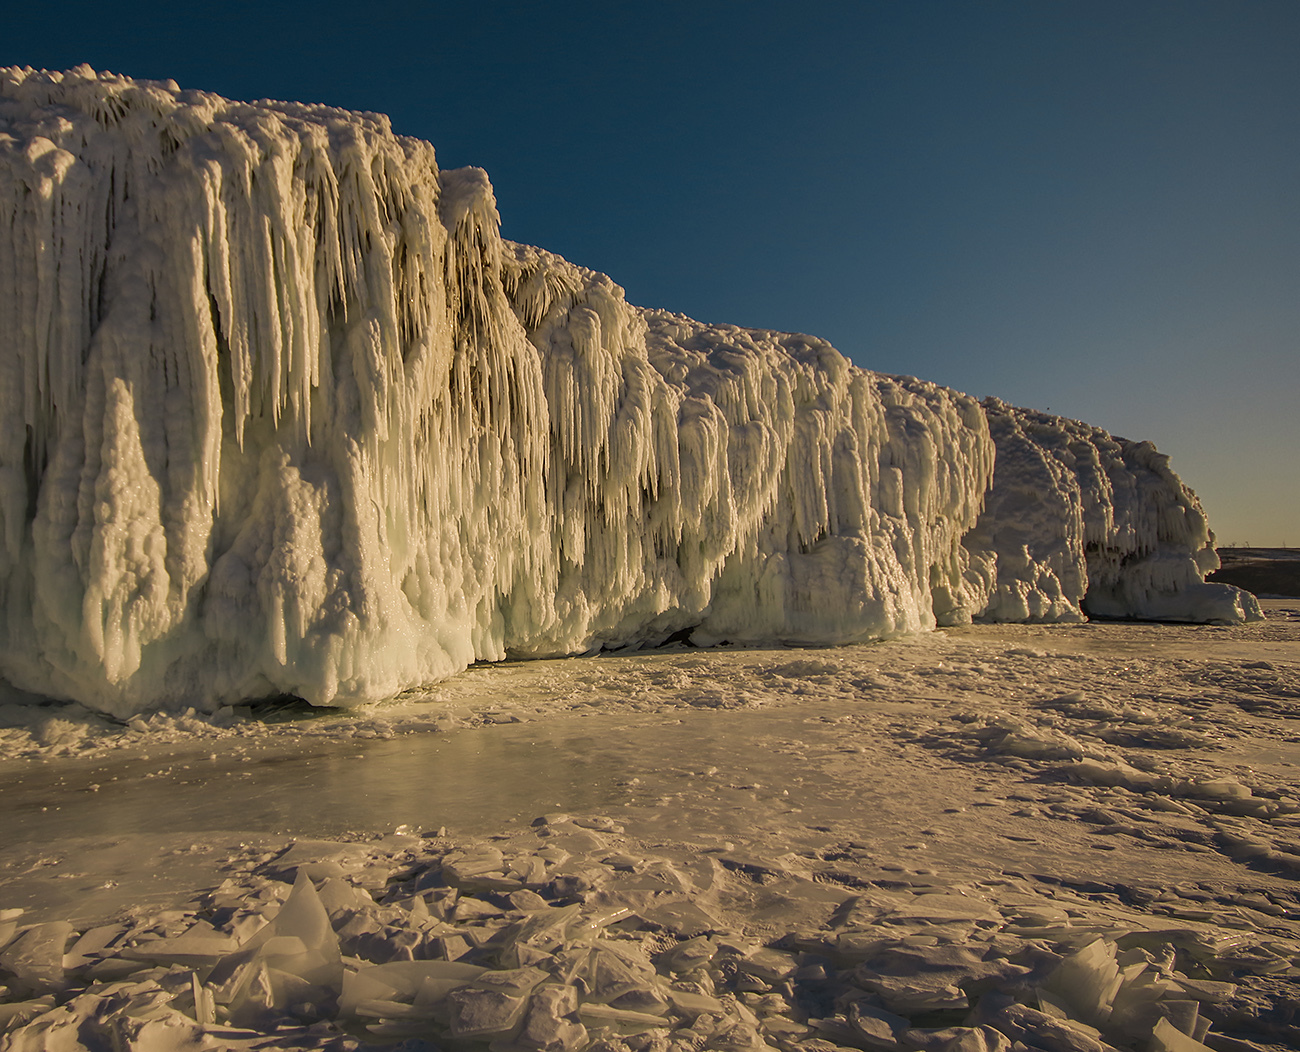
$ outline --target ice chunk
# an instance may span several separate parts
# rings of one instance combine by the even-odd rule
[[[1162,1018],[1155,1024],[1150,1043],[1151,1052],[1212,1052],[1208,1046],[1182,1032],[1168,1018]]]
[[[337,940],[322,903],[310,879],[302,872],[296,880],[291,893],[270,924],[255,934],[242,952],[254,952],[271,966],[299,977],[311,984],[338,991],[342,978],[342,964]]]
[[[204,922],[196,924],[177,937],[151,940],[121,950],[118,955],[129,960],[146,960],[160,963],[196,966],[207,964],[211,965],[235,952],[240,948],[236,939]]]
[[[0,1029],[15,1029],[49,1011],[55,1007],[54,995],[47,994],[37,998],[0,1004]]]
[[[538,968],[525,966],[518,968],[483,972],[476,978],[474,984],[476,988],[496,990],[514,996],[524,996],[548,977],[548,973]]]
[[[338,877],[330,877],[323,882],[317,893],[322,906],[330,916],[345,910],[364,910],[373,909],[375,905],[373,898],[365,891],[352,885]],[[310,863],[299,870],[311,875]]]
[[[955,977],[950,973],[931,975],[922,973],[910,976],[896,976],[877,973],[873,970],[860,967],[855,973],[855,982],[863,988],[878,994],[889,1011],[906,1016],[914,1013],[969,1007],[969,1001],[965,993],[951,981]]]
[[[128,930],[125,924],[110,924],[95,927],[87,930],[75,941],[64,956],[63,965],[66,970],[72,970],[83,966],[97,958],[98,953],[115,941]]]
[[[704,1014],[722,1015],[725,1010],[723,1003],[710,995],[670,988],[664,992],[673,1010],[687,1016],[692,1017]]]
[[[1116,959],[1116,944],[1106,939],[1097,939],[1064,959],[1043,985],[1046,989],[1067,1001],[1075,1010],[1072,1015],[1086,1022],[1102,1026],[1110,1015],[1114,1002],[1123,982],[1123,977]]]
[[[581,923],[582,906],[578,903],[562,907],[545,907],[528,913],[524,920],[505,936],[507,947],[529,946],[544,950],[555,950],[571,941],[573,932]]]
[[[662,964],[669,971],[675,973],[690,972],[707,964],[712,960],[718,949],[710,938],[697,936],[676,944],[663,953]]]
[[[687,936],[696,936],[719,928],[718,920],[700,906],[692,902],[672,902],[638,910],[639,914],[646,919],[680,935]]]
[[[620,1008],[598,1002],[583,1002],[579,1008],[579,1014],[582,1019],[598,1026],[610,1024],[625,1024],[635,1029],[656,1028],[665,1026],[665,1019],[659,1015]]]
[[[18,931],[18,921],[24,911],[22,908],[0,909],[0,950],[4,949],[12,940]]]
[[[387,1000],[406,1003],[435,1004],[443,1000],[450,992],[470,984],[487,970],[480,966],[448,961],[398,961],[345,972],[339,1002],[340,1013],[346,1015],[355,1014],[359,1004],[371,1000]]]
[[[736,959],[735,964],[738,973],[753,976],[767,983],[777,983],[792,975],[797,967],[797,963],[791,955],[783,951],[766,948],[759,948],[746,956]]]
[[[548,984],[537,988],[531,999],[526,1020],[518,1042],[521,1047],[539,1052],[563,1052],[584,1047],[588,1039],[587,1030],[577,1017],[578,1001],[576,987]]]
[[[1190,978],[1177,974],[1171,981],[1184,995],[1202,1003],[1215,1004],[1231,999],[1236,993],[1237,985],[1232,983]]]
[[[242,1023],[262,1022],[269,1013],[282,1012],[296,1005],[312,1005],[339,996],[344,974],[338,939],[313,884],[305,872],[300,872],[289,896],[269,923],[256,932],[240,950],[221,959],[209,977],[218,1001],[227,1005],[232,1020]]]
[[[855,1001],[849,1006],[848,1021],[858,1036],[858,1040],[870,1049],[890,1050],[900,1048],[899,1036],[909,1030],[911,1026],[909,1019],[862,1001]]]
[[[1075,1025],[1072,1021],[1058,1019],[1020,1004],[1010,1004],[999,1011],[988,1021],[992,1026],[1012,1040],[1022,1042],[1027,1046],[1040,1048],[1050,1052],[1111,1052],[1111,1047],[1097,1038],[1095,1030]]]
[[[15,938],[0,954],[0,967],[14,976],[11,985],[30,994],[39,995],[62,990],[65,986],[64,959],[65,949],[74,929],[68,922],[51,922],[33,926]]]
[[[664,998],[656,991],[657,977],[654,967],[648,960],[626,947],[601,941],[589,951],[582,966],[575,974],[584,981],[590,999],[624,1008],[661,1014],[665,1007]]]
[[[512,994],[499,989],[493,989],[470,986],[452,991],[447,997],[451,1007],[450,1020],[450,1032],[452,1036],[461,1039],[499,1036],[512,1030],[521,1019],[529,1001],[527,994]]]
[[[935,1030],[909,1029],[904,1036],[908,1042],[925,1052],[1007,1052],[1012,1043],[1004,1034],[990,1026],[954,1027]]]
[[[1227,777],[1193,781],[1189,788],[1189,795],[1214,800],[1247,800],[1253,795],[1249,787],[1243,785],[1235,779]]]

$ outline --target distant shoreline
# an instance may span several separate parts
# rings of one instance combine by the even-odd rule
[[[1271,595],[1300,597],[1300,548],[1262,548],[1224,547],[1217,550],[1223,567],[1207,576],[1206,581],[1236,585],[1258,595]]]

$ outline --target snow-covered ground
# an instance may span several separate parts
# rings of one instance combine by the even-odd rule
[[[0,903],[8,980],[6,1048],[347,1048],[406,1040],[408,1048],[663,1050],[1002,1049],[1165,1049],[1294,1047],[1300,952],[1300,735],[1300,600],[1269,600],[1266,623],[1234,627],[1114,623],[961,626],[914,638],[831,649],[674,649],[478,667],[429,691],[349,713],[224,711],[215,717],[158,715],[123,726],[71,707],[8,707],[0,782]]]

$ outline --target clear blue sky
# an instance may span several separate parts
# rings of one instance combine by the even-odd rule
[[[615,277],[636,304],[667,307],[702,319],[821,334],[864,367],[912,375],[1097,423],[1127,437],[1153,439],[1202,498],[1221,543],[1300,544],[1300,0],[896,0],[892,2],[410,3],[43,3],[5,12],[0,33],[0,63],[63,69],[82,62],[137,77],[166,78],[236,98],[289,98],[390,113],[395,130],[432,141],[443,167],[484,166],[495,184],[505,236],[540,245]]]

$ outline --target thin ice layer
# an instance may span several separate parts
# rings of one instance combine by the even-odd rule
[[[473,661],[659,642],[682,631],[699,640],[834,642],[885,637],[980,613],[990,601],[987,548],[963,546],[993,478],[994,445],[981,406],[950,389],[857,370],[823,340],[703,324],[629,306],[615,283],[544,252],[502,241],[491,186],[479,169],[440,172],[429,144],[392,135],[386,117],[292,103],[244,103],[79,68],[67,73],[0,71],[0,672],[18,686],[122,715],[161,705],[202,705],[287,692],[324,705],[379,698],[453,673]]]

